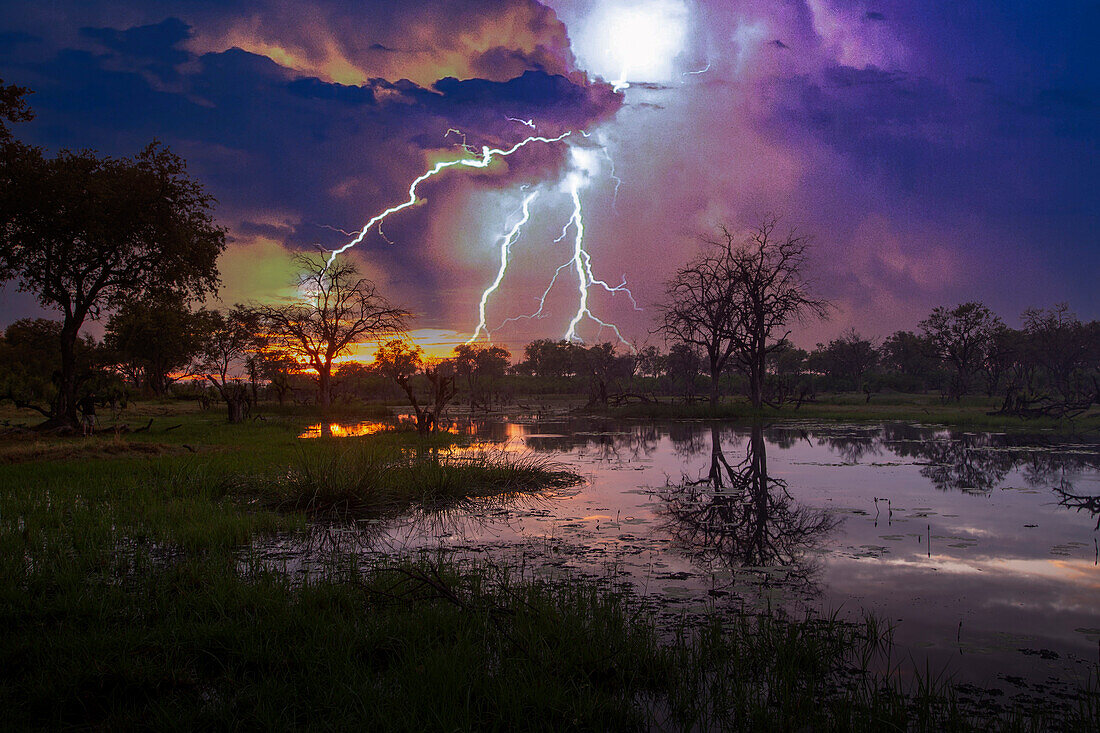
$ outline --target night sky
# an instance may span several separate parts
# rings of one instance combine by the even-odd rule
[[[477,323],[478,300],[500,266],[500,238],[520,219],[523,196],[537,191],[529,223],[513,245],[511,268],[487,306],[494,337],[516,347],[535,337],[561,337],[578,305],[577,276],[567,268],[560,273],[540,317],[499,325],[509,317],[533,313],[555,270],[571,258],[575,229],[555,243],[572,213],[571,186],[578,186],[593,274],[615,287],[625,279],[641,310],[624,294],[591,289],[590,310],[638,343],[647,341],[663,283],[720,222],[747,228],[771,212],[816,239],[811,275],[818,292],[838,305],[830,322],[800,328],[795,340],[808,348],[850,326],[871,337],[911,328],[934,306],[982,299],[1013,325],[1024,308],[1067,301],[1082,318],[1100,317],[1096,280],[1100,270],[1100,68],[1094,35],[1100,28],[1100,3],[970,0],[746,0],[550,0],[291,2],[84,1],[7,3],[0,17],[0,78],[32,89],[36,120],[15,126],[18,137],[51,148],[92,148],[111,155],[132,155],[155,137],[169,145],[218,199],[217,215],[231,239],[221,265],[225,303],[286,297],[294,274],[287,250],[341,247],[372,215],[407,198],[409,183],[436,161],[461,153],[458,143],[507,147],[534,133],[549,137],[575,131],[559,144],[533,144],[487,170],[448,171],[418,189],[426,202],[389,218],[351,254],[390,298],[417,313],[416,327],[465,341]],[[0,296],[2,320],[37,314],[31,299],[7,286]],[[588,342],[615,336],[588,319],[578,332]]]

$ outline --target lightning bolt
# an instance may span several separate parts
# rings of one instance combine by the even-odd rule
[[[530,136],[506,149],[483,146],[480,157],[440,161],[412,181],[408,190],[409,198],[401,203],[390,207],[368,220],[356,236],[338,249],[331,251],[327,264],[331,265],[336,256],[361,243],[373,227],[380,224],[388,217],[417,204],[420,200],[417,194],[417,186],[451,168],[461,167],[479,169],[487,168],[495,157],[508,157],[527,145],[536,142],[550,144],[559,142],[572,134],[570,130],[556,137]],[[469,152],[470,148],[463,143],[463,148]]]
[[[624,282],[618,286],[613,287],[604,281],[595,278],[591,266],[591,257],[584,247],[584,227],[583,210],[580,194],[581,182],[579,177],[574,177],[570,186],[570,194],[573,204],[573,212],[566,227],[572,225],[575,231],[573,257],[568,264],[573,266],[578,278],[578,291],[579,299],[577,311],[570,322],[563,338],[568,341],[581,340],[577,334],[577,328],[586,317],[598,324],[601,329],[608,328],[612,330],[621,343],[633,349],[633,345],[623,337],[618,327],[611,323],[606,322],[594,315],[588,306],[588,300],[590,288],[598,285],[613,295],[619,292],[626,292],[636,310],[641,310]]]
[[[627,286],[625,276],[619,285],[612,285],[594,275],[591,256],[585,247],[585,225],[581,191],[587,185],[591,164],[582,148],[572,147],[573,168],[568,174],[564,183],[572,205],[571,213],[554,243],[563,242],[573,231],[572,256],[555,270],[552,278],[538,300],[538,308],[532,313],[507,318],[496,329],[502,328],[509,323],[527,319],[539,319],[544,317],[546,300],[563,272],[571,268],[576,275],[578,302],[577,309],[570,321],[563,338],[568,341],[582,341],[577,330],[586,319],[597,324],[601,330],[610,328],[621,342],[633,350],[634,346],[623,337],[618,327],[596,316],[589,306],[590,290],[597,286],[612,295],[624,292],[630,300],[635,310],[641,310]],[[488,338],[490,333],[486,326],[485,307],[489,296],[497,290],[507,270],[510,249],[520,230],[529,220],[529,204],[534,197],[533,193],[524,199],[523,216],[502,240],[500,265],[496,278],[483,292],[479,308],[479,323],[468,343],[473,342],[484,331]],[[602,145],[599,149],[603,157],[613,164],[606,149]],[[618,184],[622,181],[614,175],[612,166],[611,178]]]
[[[510,117],[506,117],[507,122],[508,121],[516,122],[528,127],[533,130],[535,130],[536,126],[533,119],[529,119],[525,120],[521,118]]]
[[[700,75],[706,73],[710,71],[712,64],[708,63],[704,68],[696,70],[691,70],[683,72],[682,76],[696,75]]]
[[[611,156],[606,147],[600,147],[601,154],[608,162],[610,167],[609,176],[615,183],[612,208],[617,212],[617,199],[622,182],[622,178],[616,175],[614,159]]]
[[[511,317],[506,319],[498,326],[498,330],[509,323],[529,319],[540,319],[544,317],[545,300],[554,286],[561,271],[573,265],[572,259],[557,268],[547,287],[544,291],[539,299],[539,307],[534,313]]]
[[[564,240],[572,227],[574,231],[572,258],[556,269],[553,277],[539,300],[539,309],[531,314],[506,319],[501,325],[525,318],[542,318],[546,299],[564,270],[572,268],[577,276],[578,307],[570,322],[563,338],[569,341],[581,341],[577,328],[587,319],[597,324],[601,330],[610,328],[621,342],[633,350],[633,345],[623,337],[618,327],[597,317],[589,307],[590,288],[599,287],[612,295],[625,292],[635,310],[640,310],[624,278],[616,287],[594,276],[590,255],[584,246],[585,226],[580,192],[586,181],[586,174],[590,168],[577,162],[584,160],[578,148],[573,147],[574,169],[567,178],[568,190],[573,205],[572,212],[555,243]],[[330,252],[328,266],[341,254],[361,243],[375,226],[381,234],[381,223],[388,217],[421,202],[417,190],[420,184],[452,168],[486,169],[497,157],[508,157],[524,147],[536,142],[550,144],[559,142],[572,135],[571,130],[554,137],[532,135],[507,148],[492,148],[484,145],[479,156],[466,142],[465,136],[460,130],[448,129],[446,136],[454,134],[462,137],[461,149],[473,156],[438,162],[414,179],[409,186],[407,199],[384,210],[368,220],[357,234],[341,247]],[[486,339],[492,338],[487,323],[487,307],[490,296],[498,290],[507,272],[511,248],[530,219],[530,206],[539,193],[533,192],[523,197],[521,217],[501,239],[499,268],[493,282],[483,291],[479,304],[479,318],[477,326],[467,343],[472,343],[484,332]],[[614,163],[604,146],[599,150],[611,166],[611,177],[616,183],[616,195],[622,180],[614,173]],[[533,121],[515,119],[520,123],[534,127]],[[582,135],[588,139],[589,133],[582,131]]]
[[[482,331],[485,331],[486,339],[491,339],[491,335],[486,326],[486,309],[489,296],[497,290],[503,279],[507,270],[510,248],[518,236],[522,228],[530,220],[530,204],[539,195],[536,190],[525,197],[522,204],[522,216],[502,239],[500,251],[500,265],[495,280],[482,294],[479,305],[479,322],[474,333],[466,343],[470,344],[476,340]]]

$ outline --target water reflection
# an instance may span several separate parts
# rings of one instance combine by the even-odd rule
[[[369,421],[361,421],[353,423],[342,423],[325,421],[307,426],[297,437],[301,439],[312,439],[324,437],[355,437],[369,435],[388,430],[393,429],[393,423],[389,422]]]
[[[586,484],[526,500],[466,505],[443,512],[421,511],[321,538],[329,548],[340,544],[366,561],[379,554],[444,550],[464,557],[517,562],[547,572],[610,573],[660,597],[671,615],[694,604],[870,609],[899,624],[898,639],[909,649],[955,660],[977,678],[1009,674],[1041,681],[1049,674],[1063,677],[1082,660],[1094,660],[1100,636],[1094,613],[1100,598],[1100,443],[1056,436],[976,433],[912,424],[860,425],[806,422],[748,426],[703,421],[638,422],[591,418],[516,418],[456,421],[450,429],[471,439],[438,451],[440,455],[497,450],[546,452],[585,475]],[[1057,659],[1035,660],[1042,649],[1063,655]],[[670,486],[669,476],[694,478]]]
[[[662,495],[668,530],[678,544],[690,554],[709,562],[718,561],[732,568],[785,568],[784,581],[808,581],[816,567],[807,554],[828,533],[837,526],[838,520],[827,512],[800,505],[788,494],[786,481],[769,475],[763,426],[758,423],[752,426],[745,448],[745,459],[733,465],[725,456],[720,428],[716,425],[710,427],[710,467],[706,477],[698,480],[685,480]]]
[[[1086,512],[1097,518],[1096,530],[1100,531],[1100,496],[1078,495],[1057,487],[1054,491],[1059,497],[1059,504],[1067,508],[1073,509],[1079,512]]]

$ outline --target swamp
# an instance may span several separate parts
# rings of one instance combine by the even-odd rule
[[[277,728],[350,725],[366,716],[389,728],[562,727],[677,730],[811,727],[815,729],[1094,729],[1098,711],[1100,443],[1093,434],[972,430],[909,421],[635,420],[556,411],[454,417],[428,438],[419,438],[402,415],[329,418],[290,412],[231,426],[218,416],[150,403],[132,408],[149,429],[83,438],[45,437],[9,429],[0,454],[0,534],[3,562],[0,698],[20,724],[181,727],[224,723]]]

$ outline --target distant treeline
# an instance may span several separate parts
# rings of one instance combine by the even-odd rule
[[[826,392],[883,392],[939,392],[946,400],[969,394],[999,396],[1003,413],[1025,416],[1073,414],[1096,404],[1100,377],[1100,321],[1081,322],[1066,305],[1025,311],[1022,329],[1011,328],[981,303],[968,303],[952,308],[937,308],[912,331],[900,330],[881,340],[864,337],[853,329],[808,351],[786,342],[769,353],[765,394],[769,405],[798,404]],[[347,362],[334,367],[330,385],[332,402],[408,399],[402,380],[422,402],[434,402],[437,396],[425,370],[430,370],[452,398],[484,410],[538,396],[576,396],[598,405],[672,398],[687,401],[701,400],[713,390],[701,353],[685,343],[666,348],[649,345],[634,351],[607,343],[589,345],[553,340],[532,340],[514,363],[511,352],[496,346],[459,346],[449,359],[426,361],[414,346],[396,339],[376,363]],[[220,342],[231,336],[216,317],[176,304],[139,301],[109,317],[104,339],[81,338],[77,351],[81,391],[95,393],[103,403],[121,403],[139,394],[211,401],[220,397],[209,381],[201,378]],[[35,319],[17,321],[6,328],[0,345],[0,380],[5,396],[21,405],[47,405],[56,392],[60,322]],[[256,334],[246,334],[251,345],[226,374],[228,385],[238,387],[249,406],[262,399],[282,402],[320,402],[316,372]],[[732,368],[720,375],[719,393],[739,395],[746,389],[745,377]]]
[[[1079,414],[1100,402],[1100,324],[1080,321],[1066,305],[1023,313],[1023,328],[1013,330],[983,304],[973,302],[934,310],[911,331],[898,331],[880,342],[851,331],[808,352],[788,341],[792,325],[828,316],[833,305],[814,294],[805,276],[812,239],[791,229],[782,235],[773,216],[744,233],[721,226],[698,255],[671,273],[655,315],[662,347],[627,348],[540,339],[527,345],[519,362],[499,346],[463,345],[447,359],[429,359],[406,337],[411,312],[392,304],[349,261],[322,253],[296,256],[295,296],[273,304],[238,304],[222,311],[200,307],[221,285],[217,263],[225,247],[225,230],[214,222],[212,197],[187,173],[186,162],[155,140],[131,158],[110,158],[91,151],[50,153],[15,137],[8,125],[32,119],[27,88],[0,83],[0,283],[29,293],[61,320],[27,319],[8,324],[0,341],[0,400],[41,413],[44,429],[73,430],[96,404],[120,406],[136,394],[224,402],[230,422],[242,422],[260,400],[315,402],[325,409],[337,401],[402,399],[413,409],[420,432],[431,432],[450,402],[464,399],[472,409],[489,409],[537,395],[583,397],[593,406],[672,398],[693,401],[704,395],[713,405],[732,394],[744,394],[752,406],[801,404],[824,391],[918,391],[939,391],[947,400],[976,392],[1000,396],[1002,413],[1026,416]],[[354,344],[380,343],[372,364],[344,363]],[[81,333],[89,320],[107,319],[102,342]]]

